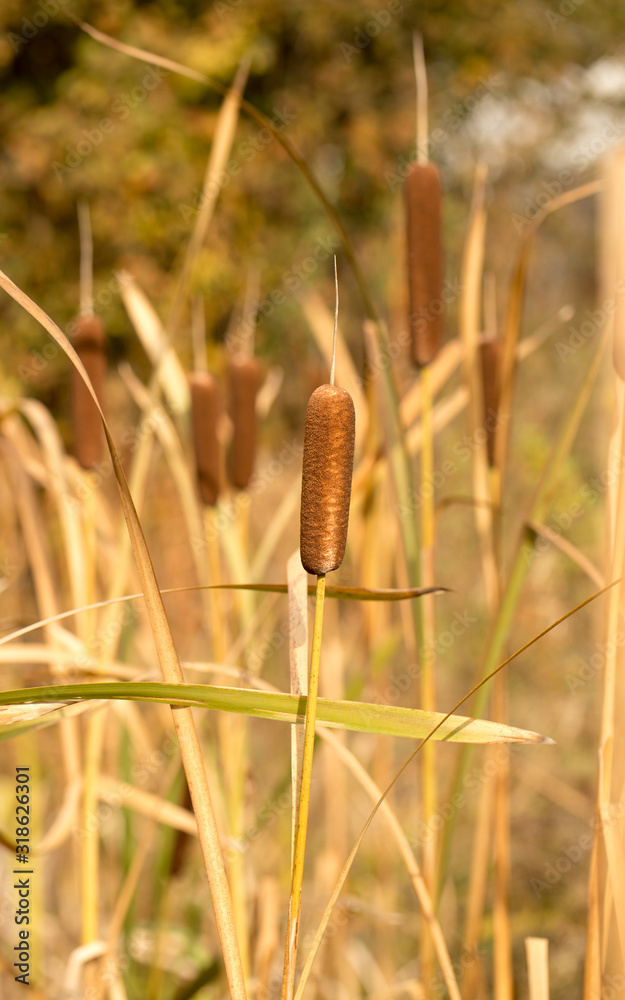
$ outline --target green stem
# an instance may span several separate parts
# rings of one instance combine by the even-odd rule
[[[515,549],[514,561],[507,580],[498,613],[491,629],[483,665],[480,672],[482,677],[489,676],[501,659],[523,586],[531,564],[534,547],[530,530],[526,525],[532,521],[542,521],[545,516],[549,496],[561,467],[571,448],[588,404],[592,390],[602,362],[608,334],[607,326],[592,361],[582,378],[582,383],[571,409],[564,418],[532,501],[529,512],[523,523]],[[445,871],[455,827],[455,816],[444,826],[439,855],[438,872]],[[469,762],[470,748],[464,747],[460,752],[450,796],[459,791]],[[478,692],[473,705],[472,715],[479,718],[483,714],[490,691],[489,685],[483,685]],[[439,894],[442,887],[439,880],[438,889]]]
[[[325,592],[325,574],[317,576],[315,613],[308,696],[307,697],[301,782],[289,907],[287,922],[287,934],[285,948],[284,973],[282,989],[282,1000],[291,1000],[293,995],[298,936],[301,908],[302,887],[307,831],[315,731],[321,645]]]

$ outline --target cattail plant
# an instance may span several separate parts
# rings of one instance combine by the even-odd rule
[[[260,366],[254,355],[254,335],[261,276],[256,269],[250,269],[247,278],[246,293],[237,333],[227,339],[230,355],[227,367],[227,374],[229,394],[229,411],[233,426],[229,460],[229,477],[233,486],[240,490],[246,490],[254,470],[257,432],[256,403],[260,380]]]
[[[496,465],[495,448],[497,417],[499,405],[501,353],[502,346],[500,337],[488,336],[483,336],[480,341],[479,348],[483,386],[484,426],[487,436],[487,454],[489,466],[492,468]]]
[[[433,404],[429,365],[433,362],[441,346],[443,325],[442,318],[443,306],[442,189],[439,168],[428,160],[428,86],[422,36],[416,33],[412,38],[416,88],[416,133],[417,161],[408,172],[405,183],[409,308],[412,362],[420,369],[422,408],[422,440],[420,469],[422,488],[420,569],[421,585],[432,585],[434,572],[434,497],[433,484],[434,439],[432,418]],[[431,712],[436,704],[435,681],[431,653],[435,632],[435,611],[432,599],[427,597],[419,607],[416,626],[419,655],[423,665],[420,683],[420,707]],[[435,749],[431,743],[424,748],[421,798],[423,819],[427,823],[436,812],[437,795]],[[423,871],[426,882],[431,889],[436,885],[436,841],[433,836],[423,846]],[[421,952],[423,981],[427,983],[431,973],[432,952],[430,935],[423,934]]]
[[[93,400],[78,372],[72,369],[72,408],[75,458],[84,469],[94,468],[102,459],[103,449],[103,439],[101,419]],[[102,322],[93,315],[81,315],[76,319],[73,345],[87,372],[98,398],[102,400],[107,365],[106,354],[106,335]]]
[[[344,556],[348,522],[354,449],[355,421],[354,403],[348,391],[330,383],[317,387],[309,399],[306,416],[302,480],[300,546],[302,565],[311,574],[322,575],[340,567]]]
[[[406,177],[405,188],[407,236],[409,302],[409,324],[411,336],[412,362],[419,367],[426,366],[434,359],[439,350],[442,338],[442,299],[443,267],[442,244],[442,189],[439,168],[432,162],[418,162],[412,165]]]
[[[317,576],[315,615],[305,724],[303,756],[287,927],[282,995],[283,1000],[290,1000],[293,994],[310,794],[325,591],[325,574],[340,567],[345,551],[349,514],[355,438],[355,409],[350,393],[334,385],[338,307],[338,283],[335,258],[335,282],[336,296],[333,356],[329,384],[318,387],[310,397],[306,415],[302,478],[300,534],[300,551],[302,564],[307,571]]]
[[[233,434],[230,449],[230,459],[229,468],[232,485],[241,490],[245,489],[248,485],[254,470],[257,431],[256,410],[256,399],[260,375],[258,361],[253,357],[239,353],[232,356],[228,364],[228,374],[230,413],[233,425]]]
[[[442,313],[443,253],[442,230],[442,187],[439,168],[428,160],[428,89],[422,37],[415,33],[413,40],[413,50],[416,85],[416,130],[417,162],[412,165],[406,176],[405,187],[409,300],[409,321],[412,361],[419,368],[426,366],[434,359],[440,347],[442,338]]]
[[[218,432],[221,409],[218,385],[214,377],[208,371],[194,371],[189,377],[191,396],[191,412],[195,458],[198,486],[202,502],[208,506],[213,506],[217,501],[220,492],[221,480],[221,459]]]
[[[78,204],[78,219],[80,239],[80,313],[74,323],[73,345],[89,377],[98,398],[102,402],[107,363],[106,356],[106,335],[102,322],[93,314],[93,246],[89,206],[85,201]],[[100,416],[91,396],[78,372],[72,367],[71,387],[74,451],[76,459],[84,469],[94,468],[102,459],[103,451],[103,434]]]

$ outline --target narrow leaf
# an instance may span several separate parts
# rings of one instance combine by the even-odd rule
[[[46,702],[66,703],[83,699],[114,699],[156,702],[179,706],[196,706],[249,715],[293,724],[305,719],[306,697],[288,694],[208,685],[167,684],[153,682],[103,682],[90,684],[76,684],[35,687],[0,693],[0,705],[30,705]],[[552,742],[547,738],[532,732],[489,721],[477,720],[455,715],[446,718],[444,714],[401,707],[339,700],[319,699],[317,713],[318,722],[334,728],[416,739],[423,739],[437,726],[433,739],[461,743],[529,743]]]

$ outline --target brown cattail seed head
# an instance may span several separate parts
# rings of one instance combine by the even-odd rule
[[[220,400],[216,380],[207,372],[194,372],[189,377],[191,397],[191,413],[196,466],[199,490],[202,502],[208,505],[214,505],[219,497],[221,474],[221,459],[218,432],[220,413]]]
[[[256,445],[256,399],[259,383],[259,365],[255,358],[241,355],[234,355],[229,359],[228,372],[230,399],[230,414],[233,424],[233,434],[230,453],[230,476],[232,484],[241,490],[246,488],[252,475],[254,468]]]
[[[308,573],[319,575],[337,569],[342,563],[346,545],[352,478],[355,432],[355,409],[350,393],[341,388],[327,384],[317,387],[309,399],[306,416],[303,461],[300,534],[301,562]]]
[[[487,435],[487,452],[489,464],[492,468],[495,464],[495,448],[497,420],[499,407],[500,387],[500,374],[502,345],[500,337],[484,337],[480,343],[480,354],[483,384],[484,424]]]
[[[95,467],[102,459],[103,447],[103,432],[100,414],[80,374],[73,368],[72,373],[72,407],[74,438],[74,454],[80,465],[86,469]],[[101,405],[107,364],[106,355],[106,334],[101,322],[96,316],[79,316],[75,322],[73,345],[89,377]]]
[[[415,163],[406,176],[405,190],[407,221],[408,279],[409,287],[409,320],[413,364],[423,366],[431,362],[439,350],[442,338],[443,282],[442,217],[442,199],[440,173],[436,165],[432,163],[423,164]]]

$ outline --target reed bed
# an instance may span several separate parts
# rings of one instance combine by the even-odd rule
[[[324,193],[289,137],[243,96],[251,62],[243,57],[217,114],[200,207],[172,281],[170,303],[152,302],[136,277],[128,276],[121,298],[149,365],[144,378],[128,365],[107,371],[105,326],[90,308],[91,229],[82,207],[81,311],[71,338],[2,271],[0,286],[61,348],[73,397],[73,445],[65,449],[55,414],[33,398],[1,401],[0,446],[5,608],[0,650],[2,754],[0,981],[3,998],[24,995],[13,966],[14,769],[29,768],[33,806],[29,854],[35,869],[29,915],[29,985],[34,997],[168,1000],[234,998],[449,997],[453,1000],[601,998],[618,994],[625,944],[621,745],[623,501],[622,308],[609,313],[558,395],[536,454],[533,385],[554,374],[545,351],[570,314],[564,309],[529,335],[522,312],[529,270],[546,219],[587,198],[601,197],[601,278],[606,300],[622,280],[623,152],[608,160],[602,177],[547,203],[510,252],[511,277],[500,317],[485,274],[487,242],[486,169],[478,165],[461,262],[458,336],[443,303],[443,195],[439,167],[420,158],[405,176],[399,299],[379,307],[336,206]],[[279,440],[282,380],[272,378],[271,340],[255,330],[263,273],[251,269],[239,335],[220,339],[204,326],[204,303],[195,286],[219,205],[213,182],[229,162],[240,113],[249,114],[282,149],[338,234],[351,300],[338,329],[329,262],[297,302],[325,361],[309,401],[307,367],[285,373],[298,400],[295,440]],[[95,43],[210,86],[203,74],[80,25]],[[582,455],[584,436],[608,385],[615,416],[609,448]],[[415,38],[418,148],[427,134],[427,80],[421,42]],[[606,508],[606,556],[600,566],[592,531],[576,532],[577,520],[597,528]],[[597,656],[580,665],[570,650],[598,634]],[[398,331],[381,317],[403,311],[408,336],[397,355]],[[361,352],[354,351],[363,314],[367,314]]]

